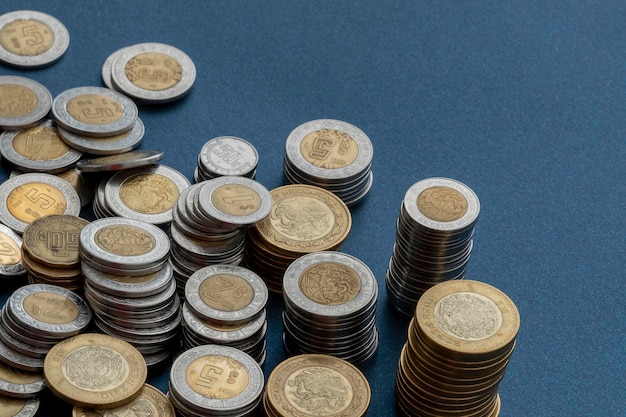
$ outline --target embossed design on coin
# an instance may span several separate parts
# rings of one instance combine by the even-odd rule
[[[247,306],[253,301],[255,293],[253,287],[244,279],[236,275],[230,274],[218,274],[210,276],[201,282],[199,289],[199,293],[203,301],[208,305],[213,308],[224,311],[234,311],[239,310]]]
[[[13,139],[13,147],[15,151],[24,157],[33,160],[46,160],[55,159],[69,152],[71,148],[66,145],[59,136],[56,129],[50,126],[40,126],[18,133]]]
[[[303,294],[310,299],[318,303],[325,305],[338,305],[346,303],[352,300],[359,294],[361,287],[361,281],[355,270],[345,265],[335,262],[327,262],[313,265],[305,269],[300,276],[299,285]]]
[[[274,228],[281,233],[294,239],[303,240],[301,241],[318,239],[329,233],[332,229],[334,225],[334,218],[333,213],[329,207],[317,199],[305,196],[299,196],[297,197],[285,198],[277,202],[272,209],[270,220]]]
[[[17,242],[1,230],[0,231],[0,265],[14,265],[21,261],[21,252]]]
[[[306,161],[318,167],[330,169],[336,169],[345,167],[353,163],[358,158],[359,150],[357,143],[347,133],[334,129],[322,129],[312,132],[304,137],[300,145],[300,151]]]
[[[129,403],[113,409],[90,409],[79,407],[74,407],[72,417],[175,417],[175,411],[173,406],[166,396],[160,391],[151,385],[145,384],[139,396]]]
[[[452,336],[466,340],[483,340],[497,333],[502,324],[502,314],[496,304],[491,300],[483,295],[469,292],[459,292],[445,296],[439,301],[435,307],[434,314],[435,320],[440,327],[447,333]]]
[[[4,25],[0,30],[0,45],[6,50],[16,55],[23,56],[34,56],[43,54],[47,51],[54,45],[55,37],[53,32],[50,27],[43,22],[33,19],[19,19]]]
[[[422,191],[417,198],[417,206],[422,213],[429,218],[436,221],[448,222],[458,220],[464,216],[468,209],[468,203],[465,197],[459,192],[449,187],[443,186],[435,186]]]
[[[249,383],[249,376],[245,367],[239,362],[232,358],[221,355],[208,355],[199,358],[190,363],[186,371],[186,380],[189,386],[196,392],[208,398],[215,399],[229,399],[237,396],[244,392]]]
[[[97,94],[84,94],[73,97],[68,101],[66,107],[68,113],[75,119],[83,123],[99,125],[108,124],[112,123],[120,119],[124,113],[124,108],[118,101],[111,97]]]
[[[118,387],[124,383],[128,377],[130,371],[126,362],[121,354],[114,350],[104,346],[86,346],[74,350],[68,353],[62,363],[61,369],[64,377],[74,386],[81,389],[93,392],[106,391],[114,389]]]
[[[141,228],[130,225],[112,225],[104,227],[95,234],[95,239],[96,244],[110,253],[127,256],[136,256],[145,254],[149,252],[155,247],[156,243],[154,237],[149,233]]]
[[[333,415],[341,412],[347,409],[351,404],[354,394],[350,383],[344,375],[330,368],[316,367],[307,367],[298,370],[290,375],[286,380],[285,389],[286,398],[293,407],[302,412],[311,415]]]
[[[16,84],[2,84],[0,87],[0,117],[18,117],[26,115],[32,112],[37,107],[38,99],[34,91],[22,85]]]
[[[256,212],[261,206],[261,198],[258,193],[249,187],[241,184],[225,184],[216,188],[211,195],[211,201],[217,209],[229,215],[244,216]]]
[[[124,69],[127,79],[137,86],[144,89],[153,91],[164,90],[175,86],[182,78],[183,68],[176,60],[169,56],[158,52],[147,52],[136,55],[129,60]]]
[[[124,204],[133,210],[141,213],[150,214],[157,214],[170,210],[177,200],[179,195],[179,190],[176,184],[165,176],[157,174],[141,174],[132,177],[122,183],[120,188],[119,195]]]
[[[25,223],[29,223],[35,219],[51,214],[62,214],[66,211],[67,203],[65,196],[61,191],[47,184],[39,182],[32,182],[16,187],[9,194],[7,198],[7,205],[11,214],[17,219]]]
[[[79,315],[79,308],[74,302],[61,294],[42,291],[31,294],[24,298],[23,303],[24,311],[35,319],[48,324],[67,324],[77,319]]]

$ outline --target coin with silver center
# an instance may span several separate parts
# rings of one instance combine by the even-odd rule
[[[140,118],[137,118],[130,130],[124,132],[113,136],[96,138],[72,132],[67,130],[60,126],[57,127],[60,137],[72,148],[94,155],[116,155],[131,151],[138,146],[141,142],[145,133],[145,127]]]
[[[210,179],[219,176],[243,176],[251,178],[250,173],[254,172],[258,162],[258,153],[253,145],[241,138],[229,136],[222,136],[211,139],[203,145],[198,156],[198,160],[199,176],[205,179]]]
[[[2,247],[2,251],[0,251],[0,277],[13,277],[22,275],[26,272],[23,265],[21,252],[22,240],[19,235],[9,228],[2,224],[0,224],[0,247]]]
[[[9,75],[0,76],[0,128],[7,130],[23,129],[34,125],[41,121],[50,111],[52,104],[52,96],[46,87],[35,81],[25,77]]]
[[[140,167],[148,165],[154,164],[162,159],[164,154],[163,151],[155,150],[136,150],[115,155],[79,160],[76,166],[81,172],[90,172],[113,171]]]
[[[26,10],[20,10],[0,15],[0,61],[12,66],[22,68],[37,68],[49,65],[57,61],[63,56],[69,45],[69,33],[66,28],[59,20],[52,16],[38,11]]]
[[[114,88],[143,103],[162,103],[176,100],[188,93],[194,83],[196,75],[196,68],[190,57],[179,49],[169,45],[158,43],[142,43],[126,47],[113,62],[111,70],[111,81]]]
[[[134,102],[122,94],[104,87],[76,87],[64,91],[54,98],[52,106],[52,112],[59,125],[69,131],[87,136],[98,137],[108,137],[120,134],[131,129],[138,116],[138,109]]]

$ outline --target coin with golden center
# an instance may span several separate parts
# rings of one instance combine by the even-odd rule
[[[13,147],[17,153],[26,158],[33,160],[49,160],[58,158],[69,152],[71,148],[66,145],[60,138],[55,128],[51,126],[38,126],[21,132],[13,138]]]
[[[37,96],[34,91],[23,85],[17,84],[0,84],[0,117],[7,118],[12,117],[12,118],[24,116],[34,111],[37,107],[39,101]]]
[[[90,409],[78,406],[74,406],[72,413],[72,417],[110,417],[133,416],[162,417],[175,417],[175,409],[167,397],[160,391],[156,388],[148,384],[144,384],[139,396],[129,403],[123,405],[112,409]]]
[[[0,395],[0,417],[33,417],[37,412],[40,402],[38,398],[22,399],[6,397],[7,396]]]
[[[273,202],[271,213],[267,218],[255,225],[262,238],[279,248],[290,252],[307,253],[337,248],[343,243],[351,228],[351,215],[347,206],[337,196],[319,187],[314,186],[294,184],[276,188],[270,192]]]
[[[143,356],[131,344],[108,335],[87,333],[64,340],[53,347],[44,360],[44,375],[47,385],[54,394],[65,401],[80,407],[108,409],[119,407],[132,401],[141,394],[147,375],[147,367]]]
[[[177,61],[170,56],[163,53],[155,52],[145,52],[134,56],[125,64],[125,74],[128,80],[138,87],[147,90],[155,91],[168,89],[174,87],[182,78],[183,68]]]
[[[417,198],[417,206],[422,213],[429,218],[436,221],[446,222],[458,220],[464,216],[468,208],[468,203],[465,197],[458,191],[446,186],[434,186],[421,192]]]
[[[300,151],[305,160],[315,166],[328,169],[336,169],[343,168],[353,163],[357,158],[359,154],[359,149],[358,145],[352,137],[346,133],[336,129],[320,129],[306,135],[302,140],[300,144]]]
[[[36,261],[50,267],[69,268],[74,267],[79,264],[80,260],[79,249],[79,238],[81,230],[90,222],[77,216],[65,215],[51,215],[36,220],[29,224],[23,234],[23,249]]]
[[[226,214],[236,216],[244,216],[257,211],[261,205],[261,198],[257,192],[248,186],[240,184],[225,184],[216,188],[211,195],[211,201],[216,208]]]
[[[337,415],[349,417],[365,416],[371,400],[371,393],[368,381],[358,368],[343,360],[329,355],[307,354],[292,357],[277,365],[268,378],[266,389],[266,402],[273,410],[280,410],[280,415],[286,417],[304,417],[308,416]]]
[[[121,224],[117,225],[105,226],[95,234],[94,240],[96,244],[106,251],[113,254],[124,256],[136,256],[143,255],[150,252],[154,248],[156,244],[154,236],[147,231],[138,227],[131,225]]]
[[[0,276],[13,276],[23,274],[25,271],[22,262],[22,254],[21,250],[22,240],[18,235],[9,228],[1,224],[0,225]]]
[[[305,269],[300,276],[299,283],[299,287],[304,295],[315,302],[323,305],[334,306],[347,303],[354,299],[359,293],[361,289],[361,281],[357,273],[351,268],[343,264],[336,262],[325,262],[323,263],[315,264]]]
[[[209,306],[216,309],[224,311],[232,311],[239,310],[249,305],[254,298],[254,290],[251,284],[243,278],[237,275],[224,273],[211,276],[202,281],[199,287],[199,293],[201,300]]]
[[[6,50],[16,55],[23,56],[31,56],[40,55],[46,52],[54,45],[55,39],[54,33],[46,23],[36,19],[29,18],[25,19],[18,19],[4,25],[0,31],[0,45]]]
[[[124,204],[132,210],[144,214],[159,214],[171,209],[178,199],[179,193],[179,189],[173,181],[164,175],[150,173],[137,175],[130,178],[123,182],[119,190],[119,196]]]

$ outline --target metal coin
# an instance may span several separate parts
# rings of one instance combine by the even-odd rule
[[[7,413],[6,416],[17,417],[33,417],[37,414],[40,404],[39,398],[12,398],[5,396],[0,396],[0,403],[2,406],[3,413]]]
[[[190,309],[187,303],[183,303],[182,309],[184,329],[185,328],[196,336],[204,340],[208,343],[226,344],[230,345],[250,339],[260,332],[266,323],[266,314],[265,310],[257,317],[250,321],[240,324],[234,324],[222,325],[199,317]]]
[[[31,398],[36,396],[45,389],[45,383],[42,374],[36,373],[24,372],[0,362],[0,395],[15,398]]]
[[[50,111],[52,104],[52,98],[50,93],[45,86],[33,80],[24,77],[8,75],[0,76],[0,128],[7,130],[25,129],[39,123]]]
[[[153,164],[157,162],[163,158],[163,151],[153,150],[136,150],[119,154],[89,159],[83,159],[79,161],[76,166],[80,171],[85,172],[117,171],[120,170],[140,167]]]
[[[34,358],[15,351],[10,348],[0,339],[0,360],[7,365],[27,372],[40,372],[43,368],[44,358]]]
[[[165,290],[172,280],[173,276],[172,266],[166,262],[160,270],[151,274],[140,276],[123,276],[108,274],[96,269],[85,263],[82,263],[81,267],[85,279],[87,283],[96,289],[114,296],[133,298],[145,297],[153,295]]]
[[[49,350],[50,349],[26,343],[12,336],[7,329],[4,324],[0,326],[0,340],[9,348],[19,354],[29,357],[41,359],[45,358],[45,357]]]
[[[115,61],[128,47],[123,48],[119,49],[108,56],[103,64],[101,72],[103,82],[107,88],[111,89],[115,89],[113,85],[111,80],[112,66]]]
[[[120,416],[128,414],[133,414],[138,410],[142,410],[150,413],[149,417],[175,417],[175,410],[173,406],[164,394],[156,388],[148,384],[144,384],[139,396],[132,401],[119,407],[110,410],[98,409],[91,409],[75,406],[72,411],[72,417],[92,417],[115,416]]]
[[[137,119],[138,109],[134,102],[124,95],[112,90],[101,87],[77,87],[65,91],[55,97],[52,106],[52,112],[58,124],[68,131],[88,136],[99,137],[110,137],[130,130]]]
[[[57,19],[47,14],[41,12],[28,10],[21,10],[3,14],[0,18],[0,61],[12,66],[23,68],[35,68],[47,66],[60,59],[69,46],[69,34],[65,26]]]
[[[101,303],[122,310],[139,311],[155,309],[169,304],[175,296],[176,283],[171,279],[166,288],[161,292],[148,296],[137,298],[126,298],[113,295],[103,292],[92,287],[86,281],[85,286],[85,291]]]
[[[13,230],[0,223],[0,245],[3,249],[0,253],[0,277],[14,277],[22,275],[26,272],[22,262],[22,252],[21,254],[22,239]]]
[[[137,118],[130,130],[124,132],[116,135],[96,138],[74,133],[59,126],[57,127],[60,137],[71,147],[89,154],[98,155],[116,155],[131,151],[138,146],[141,142],[145,133],[145,127],[141,119]]]
[[[244,176],[250,178],[250,173],[254,171],[258,163],[258,153],[253,145],[241,138],[229,136],[220,136],[212,139],[206,142],[202,147],[198,156],[198,164],[199,172],[205,174],[206,179],[214,178],[218,176]]]

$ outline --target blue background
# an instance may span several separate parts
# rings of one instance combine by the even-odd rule
[[[625,244],[626,172],[626,3],[619,1],[526,0],[522,1],[292,1],[159,1],[2,1],[0,14],[19,9],[41,10],[60,19],[70,31],[70,47],[60,62],[39,70],[20,70],[0,65],[0,73],[27,76],[45,85],[54,96],[71,87],[103,85],[99,74],[105,58],[117,49],[141,42],[163,42],[187,52],[199,71],[192,92],[180,102],[139,109],[147,131],[141,148],[165,150],[164,164],[179,170],[191,180],[200,146],[214,136],[233,135],[248,139],[260,153],[257,180],[270,189],[281,185],[284,145],[289,132],[303,122],[320,118],[336,118],[356,125],[370,137],[374,147],[374,184],[366,200],[353,210],[353,228],[342,250],[363,260],[373,271],[379,281],[378,324],[381,340],[376,358],[362,368],[372,385],[371,416],[395,416],[393,385],[400,349],[406,340],[407,322],[389,310],[383,280],[395,239],[395,224],[404,192],[419,179],[435,176],[451,177],[470,186],[482,201],[467,277],[497,286],[516,302],[522,322],[518,343],[501,386],[502,416],[626,416],[626,309]],[[266,376],[285,356],[280,340],[282,301],[276,297],[270,301]],[[69,415],[69,408],[47,394],[39,415]],[[165,392],[167,372],[152,376],[150,381]],[[9,173],[3,167],[1,180]]]

